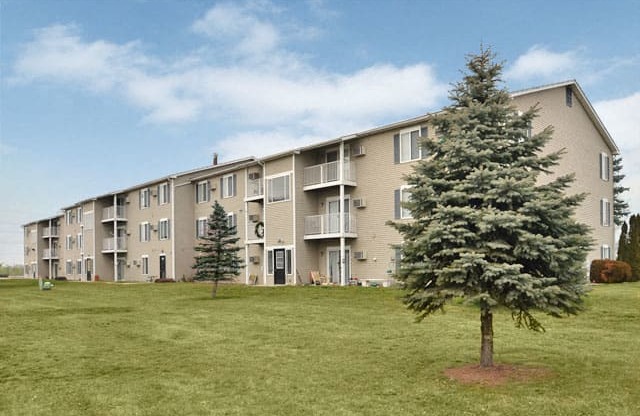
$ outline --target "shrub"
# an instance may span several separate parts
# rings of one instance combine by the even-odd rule
[[[590,281],[596,283],[617,283],[633,281],[631,266],[625,262],[610,260],[595,260],[591,262],[590,275]]]
[[[164,278],[159,278],[154,280],[155,283],[175,283],[175,281],[174,279]]]

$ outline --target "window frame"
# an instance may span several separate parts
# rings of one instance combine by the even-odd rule
[[[607,181],[607,183],[610,179],[610,158],[608,154],[604,152],[600,152],[600,177],[603,181]]]
[[[600,220],[601,226],[608,227],[611,225],[611,202],[606,198],[602,198],[600,201]]]
[[[170,239],[170,232],[169,219],[167,218],[161,218],[158,222],[158,239],[161,240],[166,240]]]
[[[423,150],[420,144],[421,132],[421,126],[414,126],[414,127],[402,129],[399,133],[398,145],[399,143],[399,163],[407,163],[416,161],[422,159],[422,152]],[[407,145],[403,146],[403,135],[407,135],[408,133],[409,159],[403,159],[403,149]],[[417,157],[413,158],[414,150],[412,147],[413,140],[412,133],[417,133],[416,140],[416,147]]]
[[[196,203],[200,204],[210,201],[210,184],[208,180],[204,180],[196,183]]]
[[[283,174],[274,175],[267,177],[267,203],[271,204],[276,203],[291,201],[291,172],[287,172]],[[274,186],[274,182],[283,178],[284,182],[282,192],[282,199],[275,199],[273,192]]]
[[[82,224],[83,218],[83,208],[81,207],[77,207],[76,210],[76,221],[78,224]]]
[[[76,262],[76,275],[82,275],[82,261],[81,259],[77,259]]]
[[[78,249],[83,250],[83,235],[82,233],[78,233],[76,238],[77,246]]]
[[[221,192],[221,197],[224,199],[228,198],[235,197],[237,192],[236,185],[235,173],[231,174],[223,175],[221,178],[222,187]]]
[[[406,191],[414,186],[405,184],[401,186],[399,190],[400,192],[400,219],[405,220],[409,220],[413,219],[412,215],[410,210],[404,207],[403,206],[403,202],[408,202],[411,194]],[[404,195],[408,195],[405,199]]]
[[[71,234],[67,234],[69,235],[66,235],[65,244],[65,249],[68,250],[72,250],[73,244],[73,237]]]
[[[72,260],[66,260],[66,262],[65,275],[69,276],[73,274],[73,264]]]
[[[151,225],[148,221],[144,221],[144,222],[139,223],[139,241],[142,242],[149,242],[151,239]]]
[[[150,200],[151,194],[150,190],[148,187],[141,189],[139,191],[139,208],[142,209],[146,209],[150,207]]]
[[[168,182],[163,182],[165,183],[158,184],[157,188],[158,200],[158,205],[165,205],[169,203],[170,203],[170,199],[169,184]]]
[[[601,259],[611,259],[611,247],[607,244],[602,244],[601,247]]]
[[[208,225],[208,218],[206,217],[200,217],[196,219],[196,238],[202,238],[207,236],[208,230],[207,231]]]
[[[227,215],[227,226],[231,227],[235,227],[235,231],[237,234],[237,214],[234,212],[228,212]]]

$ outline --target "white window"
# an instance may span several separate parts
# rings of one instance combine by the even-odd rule
[[[94,216],[94,212],[92,211],[88,211],[87,213],[83,215],[83,220],[84,228],[88,230],[93,228]]]
[[[73,239],[72,235],[68,235],[66,236],[65,245],[65,249],[67,250],[71,250],[72,248],[73,243]]]
[[[207,218],[205,217],[201,217],[196,220],[196,237],[199,238],[205,237],[207,234]]]
[[[78,207],[77,210],[77,217],[76,219],[78,224],[82,224],[83,218],[83,209],[82,207]]]
[[[231,212],[229,213],[227,213],[227,223],[228,227],[237,227],[237,217],[235,213]]]
[[[210,199],[210,189],[209,182],[207,181],[201,181],[196,184],[196,202],[199,203],[208,202]]]
[[[221,181],[222,185],[222,198],[227,198],[232,197],[236,195],[236,183],[235,174],[229,174],[231,175],[226,175],[222,177]]]
[[[73,274],[73,265],[72,260],[67,260],[66,263],[66,275],[68,276]]]
[[[83,249],[83,235],[82,233],[78,233],[77,236],[77,248],[81,250]]]
[[[267,274],[268,274],[272,275],[274,271],[274,263],[273,254],[274,254],[273,250],[268,250],[267,253]]]
[[[395,190],[394,201],[394,219],[411,219],[412,217],[411,211],[403,206],[403,203],[408,202],[411,197],[410,189],[411,187],[407,185],[403,185],[400,189]]]
[[[271,203],[276,202],[287,201],[291,199],[290,190],[290,174],[287,174],[267,179],[267,186],[268,202]]]
[[[71,225],[73,220],[73,214],[71,210],[67,210],[66,212],[65,210],[65,221],[67,225]]]
[[[170,201],[169,185],[168,183],[164,183],[159,185],[158,186],[158,203],[159,205],[163,205],[169,203]]]
[[[164,240],[169,239],[170,235],[169,223],[169,219],[160,219],[158,225],[158,230],[159,238],[160,240]]]
[[[292,249],[285,249],[285,255],[284,259],[281,257],[276,258],[274,250],[267,250],[267,274],[274,274],[274,264],[277,264],[278,269],[282,267],[282,261],[284,261],[285,272],[288,276],[292,274]]]
[[[150,192],[149,188],[144,188],[139,191],[139,205],[141,209],[148,208],[150,205]]]
[[[399,140],[400,154],[400,162],[406,162],[420,159],[422,151],[420,147],[419,139],[420,135],[420,130],[416,128],[412,130],[405,130],[400,132]]]
[[[605,244],[601,246],[601,259],[611,259],[611,248],[610,246]]]
[[[82,275],[82,260],[77,260],[76,265],[76,274],[78,275]]]
[[[611,206],[610,202],[607,199],[603,198],[602,200],[601,198],[600,209],[600,215],[601,225],[604,226],[610,226]]]
[[[147,242],[150,241],[151,237],[151,226],[149,222],[143,222],[139,224],[139,241],[143,242]]]
[[[141,256],[141,271],[142,275],[148,275],[149,273],[149,260],[148,255],[145,255]]]
[[[602,180],[609,181],[610,169],[610,165],[609,158],[608,154],[604,153],[600,153],[600,176]]]

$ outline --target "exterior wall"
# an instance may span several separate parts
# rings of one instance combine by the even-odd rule
[[[324,163],[326,151],[340,148],[340,140],[269,158],[261,162],[246,160],[223,165],[217,165],[165,178],[129,189],[116,197],[125,208],[125,220],[103,220],[105,209],[114,205],[114,195],[107,195],[70,207],[74,214],[69,225],[64,215],[24,225],[25,241],[25,275],[46,277],[63,276],[76,280],[87,280],[87,258],[93,263],[90,278],[100,275],[100,280],[115,280],[117,258],[123,261],[123,280],[143,281],[160,276],[160,255],[166,256],[166,277],[178,279],[192,277],[196,244],[196,219],[210,216],[213,201],[217,200],[227,212],[235,214],[241,255],[246,264],[236,282],[254,282],[249,276],[257,276],[257,284],[274,285],[274,275],[267,273],[267,252],[277,248],[292,249],[291,273],[286,277],[286,283],[308,283],[311,271],[328,274],[328,251],[340,246],[340,238],[305,238],[305,218],[326,213],[328,199],[340,197],[341,187],[349,201],[349,213],[356,218],[355,238],[351,235],[344,238],[344,244],[351,254],[345,260],[350,267],[350,277],[361,280],[390,278],[396,267],[394,244],[401,243],[401,237],[387,222],[395,219],[395,191],[405,184],[403,176],[411,172],[415,162],[395,163],[394,158],[394,136],[404,129],[427,127],[429,115],[357,135],[342,142],[346,149],[351,149],[350,161],[355,168],[355,183],[340,185],[336,183],[310,190],[304,190],[305,168]],[[573,106],[566,106],[565,86],[518,94],[514,99],[515,106],[523,110],[539,102],[541,111],[533,126],[533,133],[553,124],[555,132],[545,151],[567,150],[552,177],[542,177],[542,182],[558,175],[575,173],[576,179],[569,193],[587,193],[586,201],[577,209],[576,218],[592,227],[595,243],[587,260],[600,258],[602,245],[614,246],[614,225],[604,226],[600,224],[600,201],[604,198],[613,203],[612,171],[608,181],[600,178],[600,153],[608,155],[611,166],[613,152],[589,116],[590,110],[577,93],[573,93]],[[268,178],[290,174],[290,200],[268,203]],[[126,241],[126,252],[104,251],[104,239],[115,237],[114,226],[122,228],[121,237]],[[220,179],[229,174],[236,174],[235,196],[223,198]],[[196,203],[196,186],[200,180],[209,180],[212,190],[208,201]],[[258,173],[263,185],[262,196],[249,191],[249,173]],[[169,183],[170,201],[160,206],[157,186],[162,183]],[[140,225],[143,221],[152,224],[151,241],[140,241]],[[149,208],[140,208],[139,190],[149,187],[151,195]],[[169,219],[170,238],[159,240],[159,223],[161,219]],[[58,237],[43,237],[44,230],[50,226],[50,220],[58,223]],[[58,259],[43,260],[44,249],[58,248]],[[142,274],[142,256],[148,256],[149,274]],[[264,223],[264,237],[260,239],[255,230],[258,223]],[[354,208],[353,199],[365,200],[365,207]],[[355,147],[364,147],[364,155],[352,156]],[[65,248],[67,235],[71,235],[74,242],[70,249]],[[77,209],[82,206],[85,221],[78,221]],[[72,273],[66,274],[66,260],[72,261]],[[363,259],[354,260],[354,252],[367,253]],[[83,247],[78,246],[78,234],[82,235]],[[429,138],[433,138],[433,129],[428,128]],[[78,269],[77,260],[84,260]]]
[[[586,193],[586,198],[576,211],[576,218],[591,227],[594,244],[588,256],[587,262],[601,258],[601,246],[606,243],[612,250],[615,244],[615,229],[612,217],[609,226],[602,226],[600,222],[600,199],[605,198],[613,204],[613,191],[612,174],[610,170],[609,181],[605,181],[600,178],[600,168],[599,161],[600,153],[607,153],[611,165],[612,151],[607,145],[587,114],[584,104],[579,101],[577,94],[573,94],[572,107],[567,107],[565,99],[565,88],[556,88],[517,97],[514,102],[520,109],[525,110],[539,102],[540,106],[539,117],[533,121],[533,134],[550,125],[554,127],[553,137],[544,150],[547,153],[565,148],[567,153],[562,157],[559,165],[554,168],[554,175],[542,177],[540,181],[547,181],[559,175],[575,173],[575,181],[569,190],[569,194]]]

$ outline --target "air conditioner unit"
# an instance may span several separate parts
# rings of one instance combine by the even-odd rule
[[[252,172],[248,174],[249,181],[250,180],[256,180],[260,178],[260,173],[258,172]]]
[[[249,258],[249,262],[253,264],[259,264],[260,262],[260,257],[258,256],[250,256]]]
[[[133,260],[133,265],[136,266],[138,265],[138,261],[137,260]]]
[[[125,204],[129,204],[130,202],[128,195],[124,200]]]
[[[152,193],[152,195],[151,193],[152,197],[156,198],[157,197],[157,193]]]
[[[250,221],[256,223],[260,220],[260,216],[256,214],[252,214],[248,217]]]
[[[366,251],[355,251],[353,254],[353,258],[357,260],[365,260],[367,257]]]
[[[366,154],[364,146],[360,145],[357,145],[352,148],[351,156],[356,157],[363,156]]]
[[[363,198],[357,198],[353,199],[353,206],[356,208],[362,208],[366,207],[366,200]]]

